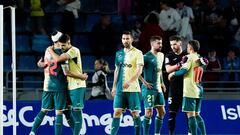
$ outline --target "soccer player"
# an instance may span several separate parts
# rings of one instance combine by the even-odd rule
[[[149,135],[150,121],[151,118],[153,113],[153,108],[156,108],[157,114],[155,118],[155,135],[160,135],[161,128],[163,123],[163,119],[165,114],[165,107],[164,109],[165,103],[164,99],[163,90],[165,93],[166,89],[166,88],[163,81],[162,69],[164,58],[164,54],[160,52],[162,47],[162,38],[159,36],[153,36],[150,38],[151,50],[144,55],[144,66],[143,70],[144,74],[144,80],[140,75],[140,79],[143,83],[142,88],[142,93],[144,101],[145,114],[143,122],[143,131],[144,135]]]
[[[200,56],[197,52],[199,51],[200,47],[200,43],[196,40],[192,40],[188,42],[187,50],[189,54],[188,56],[187,54],[187,62],[182,65],[181,69],[175,72],[170,73],[168,77],[170,81],[173,77],[178,76],[184,75],[184,84],[182,110],[184,112],[186,112],[188,119],[188,124],[191,131],[192,135],[197,135],[197,128],[198,126],[200,130],[202,135],[206,135],[206,132],[205,125],[204,121],[200,115],[201,105],[203,93],[203,88],[201,84],[200,85],[203,72],[203,68],[207,65],[203,63],[207,60],[201,60]]]
[[[169,135],[173,135],[174,133],[176,121],[176,115],[180,108],[181,108],[183,95],[183,76],[176,76],[178,77],[174,77],[169,83],[169,90],[168,105],[169,117],[168,121]],[[183,56],[187,55],[187,52],[182,50],[182,40],[180,36],[174,35],[169,38],[172,51],[167,54],[165,58],[165,64],[166,72],[169,73],[173,72],[179,69],[184,61],[182,63],[182,59],[184,60],[185,57]]]
[[[33,126],[31,130],[30,135],[35,135],[36,130],[37,130],[48,111],[52,110],[55,106],[56,111],[55,128],[55,135],[60,135],[62,130],[63,117],[62,119],[63,109],[65,109],[66,101],[67,80],[65,76],[61,66],[64,66],[68,63],[60,62],[56,62],[52,61],[52,58],[48,51],[46,51],[45,54],[44,58],[44,62],[42,62],[42,59],[39,60],[38,65],[40,67],[44,67],[44,77],[45,75],[44,81],[44,85],[42,97],[42,108],[41,110],[35,118]],[[53,51],[58,54],[62,54],[61,48],[57,42],[58,38],[63,34],[60,32],[56,32],[52,34],[52,38],[54,43],[54,49]]]
[[[111,131],[111,135],[116,135],[118,131],[120,123],[120,117],[125,109],[129,109],[133,117],[134,121],[135,134],[137,135],[141,134],[141,123],[139,114],[141,110],[140,99],[140,87],[138,79],[142,72],[142,70],[144,63],[143,59],[143,55],[141,51],[132,46],[133,38],[131,33],[127,31],[125,31],[122,35],[122,41],[124,48],[116,52],[115,65],[114,78],[112,90],[112,94],[114,98],[114,109],[112,125]]]
[[[71,45],[70,41],[70,37],[66,34],[64,34],[60,37],[59,42],[60,46],[61,46],[64,53],[60,55],[56,54],[51,46],[47,49],[50,53],[55,61],[60,62],[64,61],[68,61],[69,66],[69,70],[66,70],[66,72],[68,83],[68,90],[71,102],[73,119],[74,119],[74,135],[79,135],[82,127],[82,110],[84,107],[84,100],[86,88],[86,83],[85,81],[88,77],[88,75],[82,71],[82,66],[80,53],[79,49]],[[78,76],[78,78],[75,77]]]

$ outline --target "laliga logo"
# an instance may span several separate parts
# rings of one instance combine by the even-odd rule
[[[87,132],[87,127],[101,126],[105,126],[105,128],[104,129],[106,134],[110,134],[111,130],[112,117],[111,113],[107,113],[102,115],[103,116],[89,115],[83,112],[83,119],[82,128],[80,132],[82,134],[86,134]],[[27,127],[32,127],[34,122],[34,120],[29,121],[25,119],[27,117],[26,113],[29,112],[33,111],[33,107],[31,106],[24,106],[26,107],[22,107],[18,112],[18,120],[19,120],[16,125],[19,126],[19,123]],[[10,108],[6,115],[4,113],[3,118],[3,122],[4,127],[8,127],[13,125],[13,110],[11,109]],[[129,115],[125,115],[121,117],[121,120],[120,127],[124,127],[133,126],[133,118]],[[55,117],[46,115],[43,120],[41,124],[42,125],[46,125],[48,122],[50,126],[54,126],[54,121]],[[63,120],[63,125],[67,127],[69,127],[65,118]],[[7,108],[4,104],[3,109],[5,111],[7,111]]]
[[[223,118],[223,120],[235,120],[239,118],[240,118],[240,105],[237,105],[236,108],[225,108],[225,106],[223,105],[221,105],[221,109]]]

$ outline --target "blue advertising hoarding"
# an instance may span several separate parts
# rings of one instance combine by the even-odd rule
[[[240,134],[240,130],[239,126],[240,122],[240,100],[204,100],[202,106],[202,110],[201,114],[205,121],[207,133],[210,134]],[[97,100],[93,101],[86,101],[84,110],[83,111],[83,127],[80,134],[91,135],[102,135],[109,134],[110,132],[112,117],[113,110],[112,101],[104,100]],[[17,135],[28,135],[30,131],[35,117],[41,108],[41,101],[17,101]],[[12,105],[10,101],[4,101],[4,114],[3,118],[4,124],[4,135],[12,135],[12,118],[13,112],[11,108]],[[54,111],[53,111],[48,113],[48,114],[44,119],[41,126],[37,131],[37,135],[50,135],[54,134]],[[130,135],[134,134],[133,120],[128,111],[122,117],[119,131],[119,135]],[[176,130],[176,134],[187,134],[187,129],[186,118],[183,113],[179,113],[177,117]],[[68,126],[66,121],[64,118],[63,135],[72,135],[71,130]],[[168,115],[167,113],[164,119],[163,127],[161,133],[164,134],[168,134],[167,127]],[[154,125],[152,124],[150,132],[153,134],[153,129]],[[143,120],[143,111],[142,109],[141,115]]]

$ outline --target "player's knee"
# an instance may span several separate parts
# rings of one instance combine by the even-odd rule
[[[151,109],[147,109],[146,111],[145,109],[145,116],[149,118],[152,117],[153,111]]]
[[[79,108],[72,108],[72,111],[81,111],[81,109]]]
[[[135,118],[139,117],[139,112],[138,111],[135,111],[131,112],[131,113],[134,119]]]
[[[157,116],[161,118],[163,118],[165,116],[166,112],[163,106],[161,106],[156,109],[157,111]]]
[[[118,109],[119,110],[114,110],[114,117],[117,118],[115,117],[119,118],[122,114],[122,110]]]
[[[201,113],[197,112],[196,111],[195,116],[199,116],[200,114]]]
[[[165,109],[163,109],[160,113],[159,115],[163,117],[164,117],[166,113]]]
[[[195,116],[195,112],[187,112],[187,117],[189,118]]]
[[[45,109],[41,109],[42,112],[44,113],[48,113],[49,110]]]
[[[61,110],[56,110],[56,115],[62,115],[63,113],[63,111]]]

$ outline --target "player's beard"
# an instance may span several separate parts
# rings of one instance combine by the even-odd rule
[[[175,53],[179,53],[180,49],[176,48],[173,48],[173,52]]]
[[[130,48],[130,43],[126,42],[125,44],[124,42],[124,48]]]
[[[154,50],[157,52],[161,52],[161,49],[163,48],[158,48]]]

